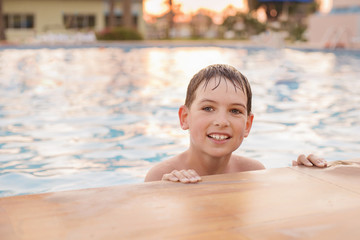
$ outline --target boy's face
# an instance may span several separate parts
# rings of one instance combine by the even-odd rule
[[[245,93],[240,89],[235,89],[232,83],[226,80],[222,79],[220,85],[214,89],[219,82],[213,78],[209,82],[205,89],[204,86],[204,81],[198,88],[193,102],[189,110],[186,106],[182,106],[179,111],[180,122],[183,129],[189,129],[190,135],[190,147],[200,151],[213,157],[220,157],[229,155],[239,147],[245,137],[247,137],[250,131],[253,119],[253,115],[248,116],[246,107],[247,103],[247,99]]]

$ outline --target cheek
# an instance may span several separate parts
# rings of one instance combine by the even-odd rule
[[[246,130],[246,121],[243,119],[236,119],[238,120],[234,121],[233,128],[235,131],[243,136],[245,134]]]
[[[196,137],[203,134],[204,130],[201,125],[202,124],[194,124],[190,127],[192,128],[189,128],[189,131],[192,136]]]
[[[192,121],[189,128],[189,131],[191,138],[201,138],[205,136],[206,134],[206,122],[204,121],[194,120],[196,121]]]

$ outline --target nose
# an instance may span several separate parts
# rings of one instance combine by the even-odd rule
[[[227,127],[230,126],[230,123],[225,113],[220,113],[216,115],[214,120],[213,123],[215,126],[223,128],[223,127]]]

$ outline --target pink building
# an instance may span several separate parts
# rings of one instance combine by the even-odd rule
[[[330,12],[324,13],[317,13],[309,18],[307,35],[309,42],[312,46],[324,48],[360,48],[360,0],[329,0],[332,5]]]

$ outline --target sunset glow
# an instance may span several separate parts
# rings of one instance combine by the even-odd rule
[[[205,8],[216,12],[220,12],[224,9],[229,5],[233,6],[241,11],[246,11],[248,8],[246,0],[225,0],[221,1],[217,0],[173,0],[173,5],[181,4],[180,10],[186,14],[194,13],[200,8]],[[156,15],[160,15],[166,12],[168,8],[165,4],[166,0],[144,0],[144,8],[145,14]]]
[[[231,5],[240,11],[247,12],[248,8],[247,0],[173,0],[174,6],[179,4],[181,6],[180,9],[183,13],[188,14],[194,13],[201,8],[208,9],[219,13],[224,10],[227,6]],[[144,0],[144,16],[148,15],[159,16],[167,12],[169,7],[165,4],[168,0]],[[323,13],[327,13],[331,11],[333,3],[333,0],[318,0],[320,7],[319,11]]]
[[[145,0],[144,3],[144,9],[145,13],[153,15],[160,15],[166,12],[168,8],[167,7],[164,3],[164,0]]]
[[[320,12],[325,13],[326,13],[330,12],[333,4],[333,1],[331,0],[321,0],[320,3]]]

